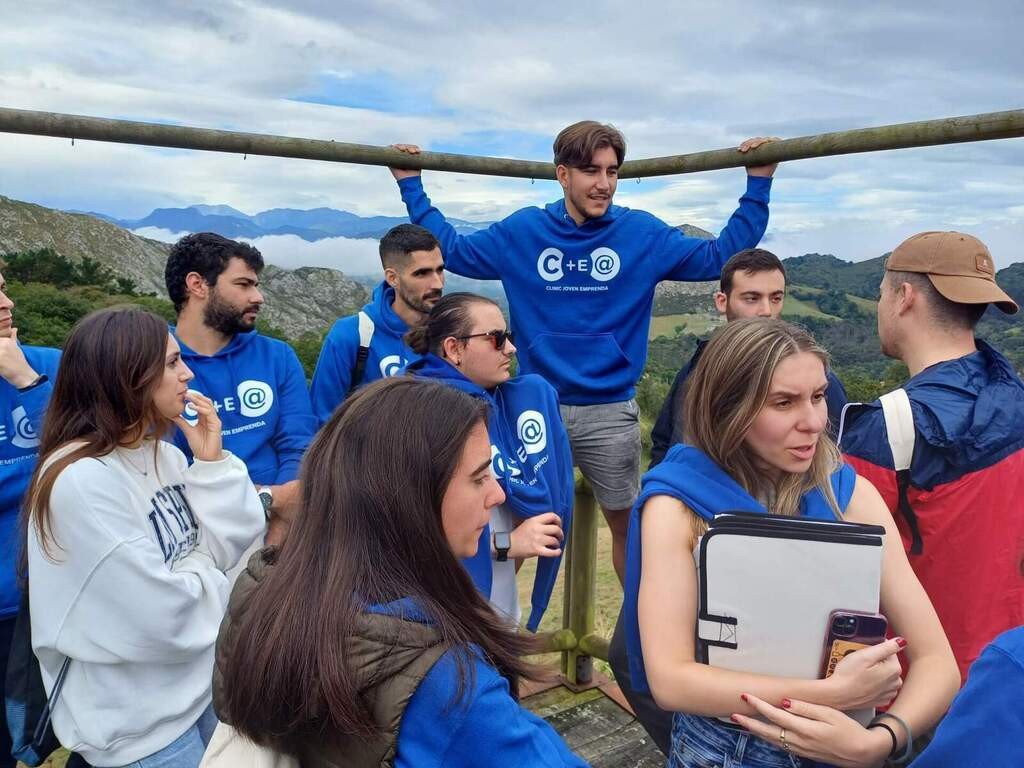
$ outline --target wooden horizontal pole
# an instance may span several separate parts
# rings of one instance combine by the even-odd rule
[[[609,661],[609,651],[610,643],[609,639],[595,633],[591,633],[579,639],[578,644],[579,650],[584,654],[598,658],[604,661]]]
[[[388,147],[322,140],[161,124],[34,111],[0,108],[0,132],[199,150],[405,168],[536,179],[555,179],[553,163],[424,151],[417,155],[410,155]]]
[[[0,132],[246,154],[533,179],[555,179],[553,163],[425,151],[412,156],[387,147],[322,140],[111,119],[0,107]],[[730,148],[663,157],[626,161],[620,169],[620,179],[681,174],[846,154],[1020,137],[1024,135],[1024,109],[818,134],[769,143],[745,154]]]
[[[624,162],[620,170],[619,178],[635,178],[699,172],[742,166],[761,165],[802,159],[957,143],[1020,137],[1024,135],[1024,109],[882,126],[821,134],[770,142],[744,154],[733,148]]]

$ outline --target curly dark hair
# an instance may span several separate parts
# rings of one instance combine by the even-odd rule
[[[165,282],[168,294],[177,312],[181,312],[187,301],[185,278],[191,272],[198,272],[209,286],[214,286],[220,274],[224,272],[231,258],[240,258],[258,274],[264,269],[264,261],[260,252],[250,245],[232,240],[212,232],[204,232],[183,236],[171,249],[165,268]]]

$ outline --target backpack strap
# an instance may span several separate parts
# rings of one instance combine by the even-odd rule
[[[913,456],[916,434],[910,400],[905,390],[901,388],[883,395],[880,399],[886,424],[887,435],[897,479],[898,497],[898,508],[908,524],[912,539],[910,554],[919,556],[923,550],[923,542],[917,517],[909,501],[908,493],[910,486],[910,468]]]
[[[33,732],[32,745],[40,749],[45,742],[47,730],[51,728],[51,719],[53,710],[62,690],[69,667],[70,657],[65,658],[52,686],[51,693],[46,703],[45,708]]]
[[[357,387],[363,382],[370,346],[375,329],[375,324],[366,312],[361,311],[357,314],[359,334],[359,345],[350,380],[350,386],[346,397],[352,394]]]

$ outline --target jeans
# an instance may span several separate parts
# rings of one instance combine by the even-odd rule
[[[0,621],[0,693],[5,693],[7,664],[16,620],[16,614]],[[11,754],[12,744],[6,718],[6,709],[0,706],[0,768],[15,768],[16,762]]]
[[[124,768],[198,768],[218,722],[212,703],[188,730],[168,745],[159,751],[123,767]]]
[[[669,768],[803,768],[811,763],[769,744],[746,731],[729,727],[713,719],[676,712],[673,721]]]

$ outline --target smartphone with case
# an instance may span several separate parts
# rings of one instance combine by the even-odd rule
[[[885,641],[887,630],[887,620],[883,615],[852,611],[836,610],[830,614],[825,643],[821,677],[826,678],[833,674],[837,665],[847,654]]]

